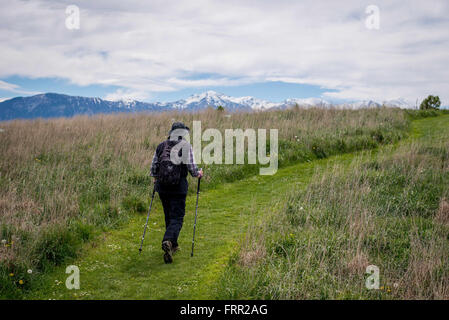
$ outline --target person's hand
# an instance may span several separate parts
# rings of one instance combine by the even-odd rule
[[[201,168],[198,172],[198,176],[196,177],[201,178],[203,177],[203,171]]]

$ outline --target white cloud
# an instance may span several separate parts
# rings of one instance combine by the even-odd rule
[[[2,7],[0,14],[0,77],[15,75],[34,77],[61,77],[79,85],[100,84],[115,85],[126,88],[110,96],[141,96],[160,91],[171,91],[193,86],[214,85],[233,85],[279,79],[291,82],[314,84],[338,91],[326,93],[326,97],[353,99],[392,99],[402,97],[412,101],[430,94],[440,94],[444,104],[449,104],[449,18],[449,4],[446,0],[412,1],[375,1],[380,9],[380,30],[368,30],[365,26],[365,7],[371,4],[354,0],[338,1],[270,1],[266,0],[250,1],[181,1],[99,0],[79,3],[81,13],[80,30],[68,30],[65,26],[65,8],[71,1],[35,1],[0,0]],[[196,77],[211,73],[211,77]]]
[[[136,100],[144,100],[149,98],[149,94],[147,92],[118,89],[114,92],[109,94],[104,97],[105,100],[116,101],[121,100],[125,101]]]
[[[16,90],[20,87],[14,84],[8,83],[4,81],[0,80],[0,88],[1,90],[12,91]]]
[[[37,94],[40,92],[33,91],[29,91],[21,89],[21,87],[15,84],[13,84],[0,80],[0,90],[3,90],[21,94]],[[6,100],[5,98],[4,100]]]

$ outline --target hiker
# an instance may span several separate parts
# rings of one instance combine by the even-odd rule
[[[171,263],[173,260],[172,256],[179,248],[177,240],[182,227],[185,213],[185,204],[188,188],[187,176],[188,172],[194,177],[201,178],[203,175],[203,171],[198,169],[195,163],[192,147],[183,137],[191,130],[181,122],[174,122],[170,131],[168,139],[159,144],[154,155],[151,167],[151,174],[155,179],[155,189],[159,194],[163,207],[165,218],[166,230],[162,242],[162,249],[164,252],[164,263]]]

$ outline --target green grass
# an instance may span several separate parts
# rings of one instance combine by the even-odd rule
[[[358,153],[329,157],[329,154],[375,147],[369,144],[354,148],[326,152],[324,160],[320,150],[312,159],[296,159],[307,162],[284,167],[274,176],[242,176],[239,182],[212,184],[200,196],[196,249],[195,257],[190,258],[190,252],[195,198],[192,194],[188,197],[186,219],[180,239],[181,251],[176,254],[174,264],[168,265],[163,264],[160,243],[164,230],[162,209],[157,198],[150,219],[150,223],[142,254],[137,254],[146,216],[144,210],[149,205],[149,199],[144,200],[143,194],[149,194],[147,176],[138,170],[130,169],[126,175],[127,195],[119,203],[107,201],[124,186],[107,184],[108,167],[92,176],[92,181],[84,184],[80,201],[84,219],[69,225],[72,237],[57,229],[48,231],[54,235],[45,234],[37,244],[42,247],[35,252],[46,252],[44,248],[50,248],[55,243],[55,249],[48,252],[58,253],[58,244],[68,246],[66,255],[45,257],[36,259],[51,262],[49,266],[38,267],[31,275],[27,274],[25,265],[12,277],[8,277],[8,270],[0,272],[3,276],[2,283],[15,283],[4,297],[40,299],[184,299],[220,298],[225,297],[241,298],[252,297],[247,291],[236,291],[224,281],[223,275],[230,272],[230,267],[238,254],[242,239],[248,228],[258,223],[265,218],[266,213],[282,206],[283,198],[293,190],[305,190],[314,176],[316,170],[323,171],[331,164],[338,163],[348,167]],[[66,276],[64,267],[73,263],[81,268],[81,290],[67,290],[64,285]],[[440,117],[414,121],[421,124],[422,131],[435,126],[432,122]],[[323,142],[317,145],[323,150],[331,150]],[[21,279],[25,280],[25,285],[20,286],[16,283]],[[398,137],[384,142],[395,142]],[[44,157],[39,161],[49,161]],[[378,141],[380,136],[373,135]],[[418,135],[416,128],[413,135]],[[60,265],[53,269],[55,263]],[[120,212],[125,209],[126,215]]]
[[[414,121],[411,138],[394,146],[385,146],[380,152],[356,155],[350,165],[339,162],[322,172],[318,172],[306,189],[297,189],[284,197],[284,205],[269,212],[262,220],[258,227],[250,229],[238,253],[234,255],[220,281],[219,298],[280,299],[447,299],[449,295],[449,230],[447,209],[438,216],[449,194],[449,146],[446,138],[449,134],[449,116]],[[381,271],[381,290],[370,291],[365,288],[365,268],[370,264],[378,265]]]
[[[55,280],[63,281],[66,276],[63,266],[50,275],[44,276],[38,290],[32,292],[27,298],[72,298],[77,297],[109,299],[196,299],[213,297],[211,290],[221,272],[226,266],[231,253],[235,251],[248,223],[269,208],[273,199],[291,190],[292,186],[305,186],[309,181],[315,167],[334,160],[320,160],[313,164],[302,164],[282,169],[273,177],[256,176],[237,183],[227,184],[200,194],[200,198],[195,255],[190,259],[190,253],[194,208],[194,196],[188,198],[187,205],[187,213],[180,239],[181,251],[175,255],[175,262],[171,265],[164,265],[160,243],[164,229],[163,215],[159,200],[155,202],[142,254],[138,254],[139,243],[145,220],[145,215],[135,215],[126,227],[105,234],[103,238],[85,246],[81,258],[72,263],[80,267],[82,288],[79,292],[68,291],[63,285],[57,286]],[[343,161],[350,156],[339,156],[338,160]]]
[[[397,141],[406,135],[409,122],[405,113],[400,110],[382,108],[358,111],[315,109],[233,114],[228,117],[213,110],[195,114],[185,113],[126,116],[122,115],[110,115],[51,120],[17,121],[2,123],[4,130],[0,135],[0,143],[4,149],[0,156],[0,238],[7,242],[0,250],[0,296],[18,298],[26,291],[33,290],[38,275],[48,273],[55,266],[64,265],[81,251],[84,245],[106,232],[126,226],[130,219],[146,210],[152,180],[148,175],[150,162],[156,146],[165,136],[170,124],[174,119],[190,123],[194,120],[201,120],[203,128],[217,128],[222,132],[228,128],[279,128],[279,166],[284,167],[301,162],[308,162],[336,154],[375,147]],[[202,190],[207,191],[229,183],[249,178],[258,174],[258,165],[203,165],[207,174],[202,181]],[[33,270],[33,277],[27,273],[28,268]],[[196,189],[191,184],[190,193]]]

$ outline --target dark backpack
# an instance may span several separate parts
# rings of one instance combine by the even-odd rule
[[[175,164],[171,161],[170,156],[173,147],[179,143],[179,141],[166,140],[163,143],[162,151],[158,158],[159,167],[158,172],[158,182],[164,185],[176,185],[180,183],[182,172],[182,164]],[[178,155],[181,156],[181,149]]]

